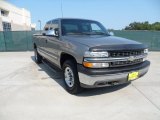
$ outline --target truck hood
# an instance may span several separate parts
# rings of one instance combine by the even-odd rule
[[[97,35],[87,36],[82,36],[74,35],[76,36],[71,35],[73,36],[64,36],[64,39],[70,41],[74,41],[80,43],[89,47],[93,50],[94,49],[111,49],[116,50],[117,48],[117,50],[121,49],[119,50],[126,49],[124,50],[128,49],[130,50],[131,49],[143,49],[148,47],[138,42],[131,40],[119,37],[111,36],[101,36]]]

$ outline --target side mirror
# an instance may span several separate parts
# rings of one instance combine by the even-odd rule
[[[112,36],[114,36],[114,32],[110,32],[108,33]]]
[[[58,30],[56,29],[52,30],[48,30],[46,33],[46,36],[51,36],[56,37],[60,36],[58,34]]]

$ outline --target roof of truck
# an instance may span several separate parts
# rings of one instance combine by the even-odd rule
[[[48,22],[55,20],[65,20],[63,19],[68,20],[66,19],[71,20],[69,19],[74,20],[85,20],[96,21],[94,20],[87,19],[79,18],[57,18],[47,21]]]

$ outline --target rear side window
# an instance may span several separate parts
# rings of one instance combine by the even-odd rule
[[[58,24],[58,20],[53,20],[49,27],[50,27],[50,30],[57,29],[59,27]]]

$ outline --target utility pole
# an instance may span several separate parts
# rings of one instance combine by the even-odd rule
[[[40,27],[40,34],[41,32],[41,20],[38,20]]]
[[[62,0],[61,1],[61,13],[63,19],[63,7]]]

